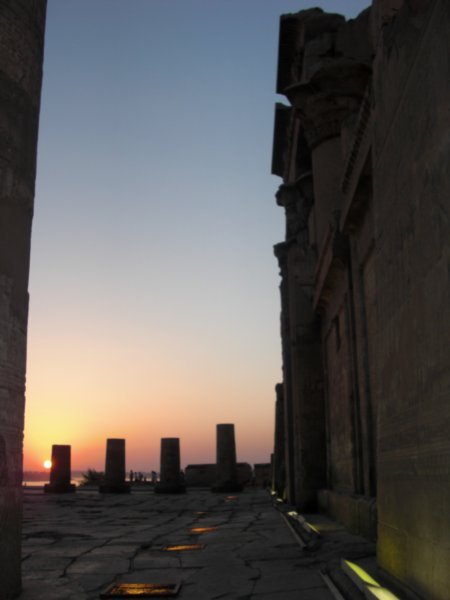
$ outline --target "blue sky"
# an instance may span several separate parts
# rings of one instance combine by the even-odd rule
[[[32,243],[25,466],[33,466],[53,443],[72,443],[76,467],[101,466],[105,437],[127,437],[130,468],[147,469],[157,467],[160,436],[180,435],[186,451],[184,463],[214,460],[214,427],[217,422],[236,422],[239,458],[259,462],[268,461],[273,439],[274,386],[281,378],[279,322],[278,268],[271,247],[284,236],[283,215],[273,198],[280,181],[270,174],[275,90],[279,15],[310,6],[302,1],[272,0],[49,0],[38,158],[38,174]],[[325,2],[322,8],[352,17],[365,8],[365,2]]]

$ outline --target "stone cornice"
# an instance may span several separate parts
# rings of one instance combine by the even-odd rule
[[[285,63],[279,74],[277,91],[285,95],[296,110],[309,145],[312,149],[328,138],[340,136],[342,122],[351,114],[357,112],[372,72],[372,63],[373,55],[369,38],[369,10],[364,11],[355,19],[347,21],[340,15],[329,14],[313,9],[309,11],[302,11],[296,15],[287,15],[285,21],[281,20],[280,37],[280,57],[279,70],[282,65],[281,58]]]
[[[293,14],[282,15],[280,19],[280,27],[278,57],[277,84],[276,89],[277,93],[284,94],[284,90],[295,81],[296,78],[294,74],[297,69],[298,64],[302,62],[305,43],[317,36],[327,32],[334,32],[346,21],[342,15],[325,13],[322,9],[317,8],[313,8]]]

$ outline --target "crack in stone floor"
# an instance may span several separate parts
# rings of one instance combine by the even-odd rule
[[[180,600],[291,600],[328,600],[332,597],[318,572],[325,559],[332,559],[336,550],[332,542],[325,544],[323,555],[311,556],[298,545],[265,490],[249,488],[230,501],[222,494],[213,494],[208,490],[190,490],[184,495],[169,496],[141,490],[120,498],[100,496],[95,490],[81,490],[63,499],[34,490],[26,490],[24,496],[23,555],[23,600],[94,600],[110,584],[118,581],[133,582],[181,582]],[[189,552],[164,552],[165,545],[203,543],[203,549]],[[212,532],[194,533],[189,530],[193,527],[217,527]],[[355,548],[355,540],[348,542],[348,552]],[[356,552],[368,551],[361,546]]]

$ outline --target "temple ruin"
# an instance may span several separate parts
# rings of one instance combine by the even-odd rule
[[[302,510],[322,509],[354,531],[377,541],[377,562],[385,572],[426,599],[446,599],[450,585],[450,400],[450,203],[450,82],[450,4],[444,0],[376,0],[354,20],[314,9],[281,16],[277,81],[277,91],[289,101],[276,106],[272,172],[283,179],[275,198],[286,214],[286,238],[274,247],[281,271],[281,324],[283,381],[277,388],[274,470],[274,485],[278,494]]]
[[[279,496],[302,511],[322,509],[362,536],[377,539],[377,562],[386,573],[426,600],[444,600],[450,587],[450,401],[450,217],[450,108],[450,5],[448,0],[376,0],[355,19],[347,21],[341,16],[313,9],[281,17],[277,90],[287,101],[276,105],[272,172],[283,179],[276,198],[286,215],[286,237],[275,249],[281,272],[281,324],[283,380],[277,387],[273,484]],[[21,491],[30,242],[36,168],[36,154],[42,70],[46,0],[0,0],[0,409],[0,595],[7,600],[20,594]],[[111,486],[126,492],[124,440],[112,440],[107,466]],[[236,484],[236,459],[232,452],[234,441],[225,443],[232,480]]]

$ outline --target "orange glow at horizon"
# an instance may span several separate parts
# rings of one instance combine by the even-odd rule
[[[165,437],[180,437],[181,465],[215,462],[216,444],[216,423],[235,423],[237,458],[239,462],[269,462],[273,444],[274,383],[279,379],[278,370],[259,357],[252,340],[238,348],[229,340],[197,339],[192,347],[193,332],[157,331],[157,325],[151,335],[138,329],[131,335],[126,318],[123,322],[105,312],[101,315],[84,315],[85,321],[80,327],[80,315],[73,315],[64,323],[55,322],[51,329],[31,320],[28,349],[27,396],[25,419],[24,470],[42,470],[42,456],[48,456],[53,444],[71,444],[71,470],[104,469],[106,438],[126,438],[126,468],[143,472],[160,471],[160,438]],[[244,359],[251,351],[255,355],[252,363]]]

